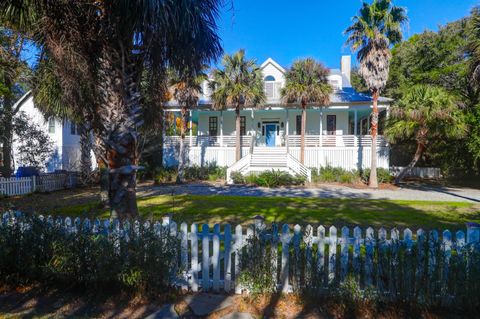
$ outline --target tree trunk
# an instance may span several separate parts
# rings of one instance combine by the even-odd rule
[[[12,153],[13,131],[13,118],[14,116],[12,106],[12,101],[9,97],[5,97],[3,103],[4,104],[3,109],[3,129],[4,133],[2,137],[2,145],[3,143],[2,152],[2,156],[3,164],[2,168],[1,173],[5,178],[9,178],[13,174],[12,165]],[[8,81],[6,81],[6,86],[8,87]]]
[[[240,110],[240,105],[237,104],[235,111],[236,115],[236,161],[239,161],[241,158],[241,131]]]
[[[306,104],[303,100],[302,102],[302,106],[301,121],[301,140],[300,159],[300,163],[303,164],[304,164],[305,160],[305,141],[306,121]]]
[[[400,172],[396,177],[394,182],[395,184],[399,184],[403,179],[406,175],[406,174],[410,172],[420,159],[422,155],[425,150],[426,149],[425,144],[417,142],[417,148],[414,156],[412,160],[409,164],[409,165],[404,168]]]
[[[115,47],[106,46],[102,51],[102,57],[99,62],[99,83],[102,100],[98,110],[103,128],[101,137],[105,145],[109,177],[108,181],[109,193],[109,201],[111,212],[111,217],[121,219],[138,217],[136,198],[136,176],[138,156],[137,151],[137,128],[141,124],[139,115],[140,111],[139,100],[140,95],[134,72],[134,65],[128,59],[126,50],[121,55]]]
[[[91,149],[92,151],[91,131],[89,125],[81,125],[80,137],[81,157],[80,163],[81,169],[81,179],[83,184],[86,185],[90,184],[92,179],[92,172]]]
[[[378,90],[374,90],[373,95],[373,108],[372,112],[371,131],[372,142],[371,149],[371,166],[369,182],[369,188],[378,188],[377,171],[377,143],[378,121],[378,104],[377,106],[379,94]]]
[[[184,181],[185,159],[185,141],[186,133],[187,129],[188,111],[186,106],[183,106],[181,110],[182,121],[181,126],[181,137],[180,141],[179,160],[178,172],[177,179],[177,183],[183,183]]]

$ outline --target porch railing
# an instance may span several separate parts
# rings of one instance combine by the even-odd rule
[[[366,135],[305,135],[305,147],[371,147],[371,135]],[[235,135],[226,135],[222,137],[218,136],[189,136],[185,137],[185,142],[187,146],[196,147],[208,146],[213,147],[235,147]],[[180,136],[165,136],[164,142],[166,147],[179,145],[180,141]],[[288,139],[288,147],[300,147],[301,139],[299,135],[291,135],[287,137]],[[250,136],[241,136],[241,143],[242,147],[249,147],[256,140]],[[377,146],[382,147],[387,146],[387,142],[384,136],[380,135],[377,138]]]
[[[363,147],[370,147],[372,143],[371,142],[371,136],[369,135],[305,135],[305,147]],[[301,135],[289,135],[288,138],[288,143],[289,147],[300,147],[301,141]],[[384,136],[379,135],[377,138],[377,146],[387,146],[387,142]]]

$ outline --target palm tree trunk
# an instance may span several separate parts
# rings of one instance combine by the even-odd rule
[[[2,146],[2,166],[1,173],[5,178],[9,178],[13,172],[12,169],[12,152],[13,130],[13,116],[14,116],[12,107],[13,101],[8,97],[4,97],[3,117],[2,122],[3,127]],[[7,79],[6,82],[6,86],[10,87]]]
[[[107,46],[102,50],[102,57],[99,62],[99,84],[102,99],[98,111],[103,126],[102,139],[105,145],[108,168],[109,201],[112,218],[134,218],[138,217],[136,198],[136,174],[138,157],[137,152],[137,129],[140,124],[139,90],[133,72],[134,68],[123,54],[119,54],[115,47]]]
[[[373,95],[373,108],[372,112],[371,131],[372,142],[371,149],[371,166],[369,182],[369,188],[378,188],[377,171],[377,142],[378,120],[378,100],[379,94],[378,90],[374,90]]]
[[[400,172],[396,177],[394,182],[395,184],[399,184],[403,179],[406,175],[406,174],[410,172],[420,159],[422,155],[426,148],[425,144],[418,142],[417,143],[417,148],[414,156],[412,160],[409,164],[409,165],[404,168]]]
[[[91,182],[92,174],[92,167],[91,156],[92,144],[90,135],[91,131],[88,125],[81,125],[80,138],[81,158],[80,162],[81,170],[81,179],[83,184],[86,185]]]
[[[306,121],[306,104],[303,100],[302,102],[302,106],[301,121],[301,140],[300,159],[300,163],[303,164],[304,164],[305,152],[305,141]]]
[[[240,106],[238,103],[235,110],[236,116],[236,161],[239,161],[241,158],[241,135],[240,137],[241,131],[240,110]]]
[[[187,107],[183,106],[181,110],[182,121],[181,126],[181,137],[180,141],[179,160],[178,172],[177,179],[177,183],[183,183],[184,181],[185,156],[185,139],[187,128]]]

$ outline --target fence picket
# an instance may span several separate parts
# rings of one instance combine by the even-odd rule
[[[220,288],[220,226],[221,225],[217,224],[214,226],[213,245],[213,253],[212,257],[213,273],[213,289],[215,292],[219,292]]]
[[[181,263],[182,277],[182,281],[186,281],[188,280],[187,276],[188,262],[188,226],[184,221],[180,226],[180,241],[181,241],[180,245]],[[183,283],[181,288],[183,289],[181,290],[187,290],[188,286],[184,283]]]
[[[417,264],[416,273],[415,277],[416,277],[415,283],[416,287],[415,291],[417,294],[417,296],[421,295],[422,291],[425,287],[423,283],[424,283],[425,260],[425,255],[424,251],[425,247],[425,232],[420,228],[417,232],[417,250],[416,248],[417,256]]]
[[[348,261],[349,239],[349,228],[345,226],[343,226],[341,231],[342,235],[341,241],[340,260],[341,263],[340,268],[340,280],[343,282],[346,278],[347,273],[348,269]]]
[[[372,286],[373,281],[373,265],[374,245],[375,241],[374,236],[374,232],[373,228],[369,227],[368,227],[366,231],[366,242],[365,246],[366,248],[365,269],[365,285],[368,287]]]
[[[378,255],[377,278],[377,285],[379,288],[380,293],[385,293],[386,289],[386,277],[387,279],[386,273],[388,272],[387,265],[387,244],[386,239],[387,232],[383,227],[378,230]]]
[[[224,284],[224,290],[228,293],[231,289],[232,272],[231,271],[232,266],[231,247],[232,236],[231,233],[231,225],[229,224],[225,224],[224,229]]]
[[[197,292],[199,284],[198,277],[199,268],[198,270],[199,263],[198,260],[198,225],[196,224],[192,224],[191,227],[190,239],[191,247],[191,288],[193,292]]]
[[[403,268],[404,280],[402,281],[403,293],[404,296],[408,296],[408,292],[410,292],[412,287],[413,287],[412,282],[414,280],[413,276],[414,272],[413,268],[412,251],[413,243],[412,239],[413,235],[411,230],[408,228],[405,229],[403,234],[405,249],[405,254]]]
[[[272,250],[272,275],[274,282],[278,282],[278,244],[279,240],[278,231],[278,225],[274,222],[272,225],[272,236],[271,240]]]
[[[319,286],[324,286],[325,282],[326,282],[325,277],[325,229],[322,225],[317,228],[317,273],[320,274],[319,277],[320,281]]]
[[[354,272],[357,282],[359,282],[361,269],[360,268],[361,263],[360,250],[362,238],[362,235],[361,228],[357,226],[357,227],[354,228],[354,234],[353,255],[353,268]]]
[[[209,291],[210,287],[210,277],[209,275],[210,269],[209,236],[209,228],[208,224],[203,224],[202,227],[202,290],[205,291]]]
[[[293,277],[297,279],[300,278],[301,271],[300,266],[300,251],[301,231],[301,226],[297,224],[297,225],[294,226],[293,245],[294,249],[294,267],[295,277]],[[299,285],[301,284],[298,282],[292,282],[292,284],[300,286]]]
[[[237,225],[235,229],[235,242],[234,246],[235,254],[235,292],[236,294],[240,294],[242,292],[242,288],[239,283],[238,281],[238,277],[240,274],[240,264],[241,252],[243,241],[242,227],[241,225]]]
[[[305,261],[306,261],[304,270],[305,272],[305,284],[311,284],[312,275],[311,274],[313,268],[312,259],[313,234],[313,228],[311,225],[307,225],[305,231],[304,239],[305,247]]]
[[[336,264],[337,242],[337,230],[335,226],[331,226],[329,229],[329,253],[328,274],[328,283],[331,284],[335,280]]]
[[[449,230],[445,230],[442,235],[442,242],[443,260],[442,283],[443,283],[442,290],[443,295],[447,292],[448,288],[449,270],[451,254],[452,244],[452,236],[450,231]]]
[[[282,233],[281,237],[282,249],[281,270],[280,279],[281,280],[280,284],[283,292],[288,292],[289,288],[289,279],[288,281],[289,273],[289,253],[290,233],[289,226],[285,223],[282,228]]]

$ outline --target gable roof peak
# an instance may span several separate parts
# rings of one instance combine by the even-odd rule
[[[284,68],[271,58],[269,57],[262,63],[260,67],[261,69],[265,68],[268,64],[272,64],[272,65],[283,73],[287,72],[286,71]]]

